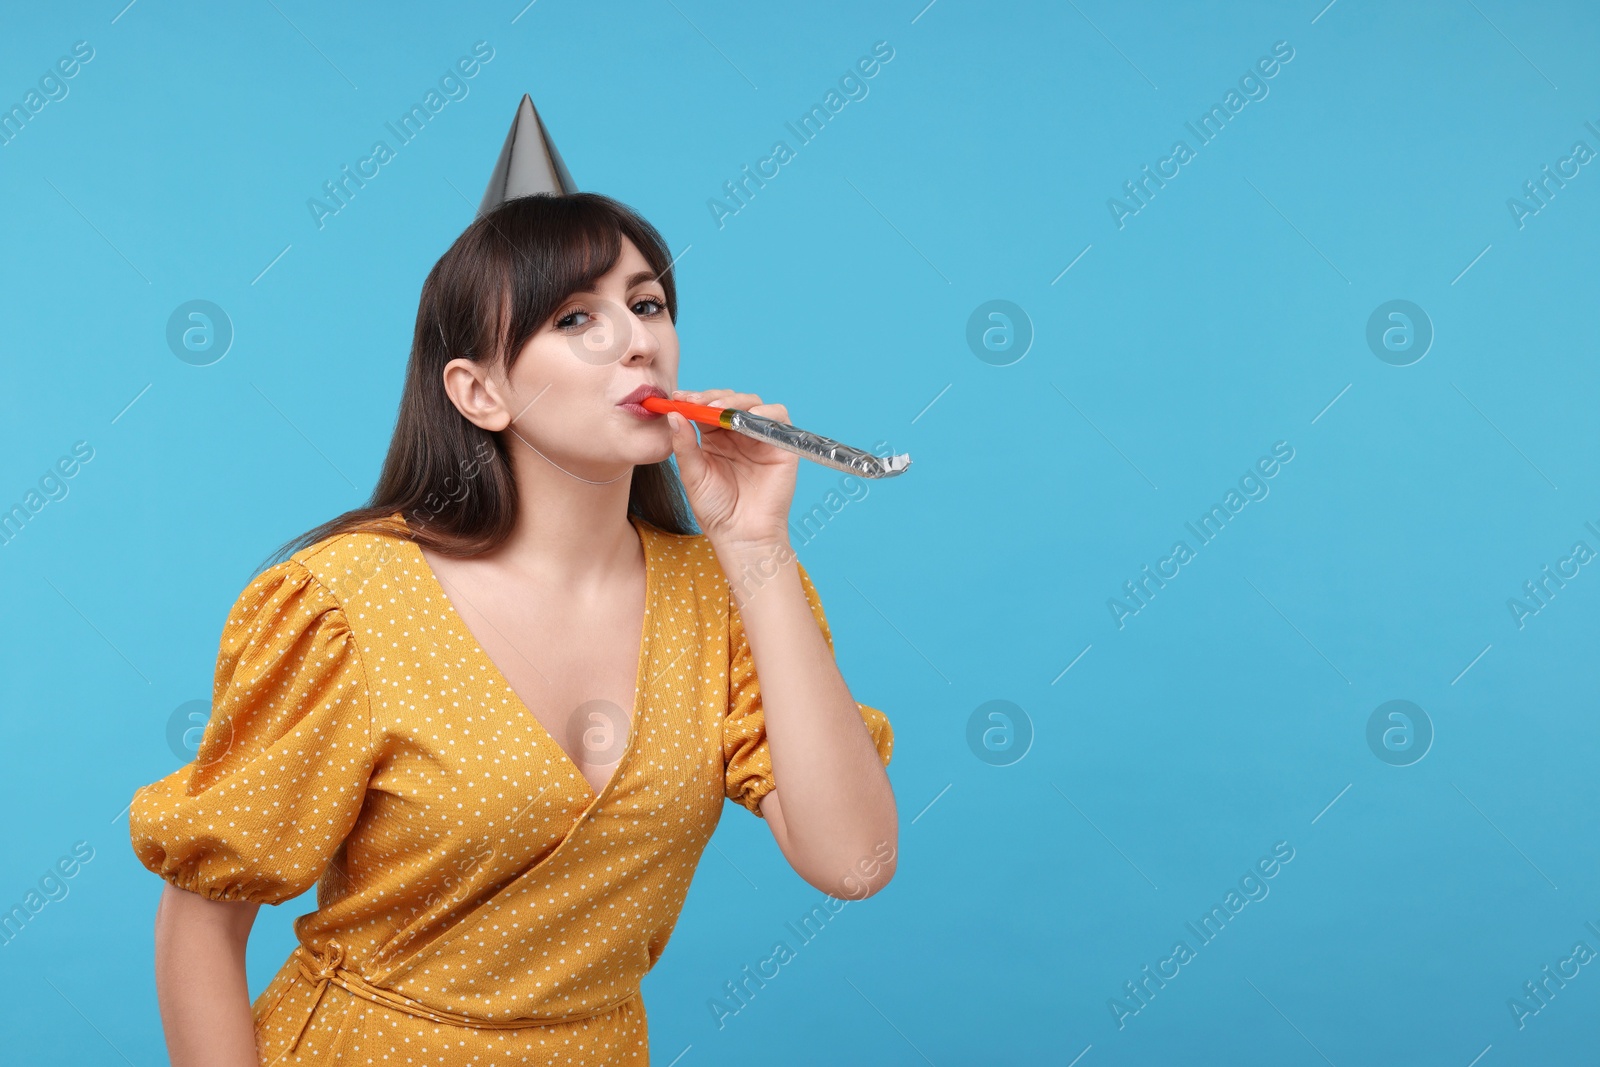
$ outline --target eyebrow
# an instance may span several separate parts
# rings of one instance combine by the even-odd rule
[[[628,276],[625,280],[625,289],[631,289],[643,282],[658,279],[657,273],[652,270],[642,270]],[[593,294],[597,291],[593,287],[580,291],[585,294]]]

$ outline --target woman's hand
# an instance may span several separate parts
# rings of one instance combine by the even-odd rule
[[[799,456],[729,429],[700,425],[700,442],[696,442],[694,423],[675,411],[667,415],[680,474],[697,522],[714,547],[725,552],[777,550],[788,544],[788,517],[795,487]],[[732,407],[784,422],[790,421],[784,404],[763,404],[759,396],[714,388],[701,392],[675,390],[670,398],[715,407]]]

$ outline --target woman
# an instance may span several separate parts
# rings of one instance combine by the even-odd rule
[[[764,819],[790,865],[810,884],[835,896],[861,898],[879,890],[895,871],[897,813],[886,774],[893,734],[884,712],[854,701],[833,660],[831,635],[816,591],[785,538],[798,459],[760,441],[653,413],[633,402],[649,392],[788,419],[784,406],[731,390],[679,391],[674,274],[660,234],[623,205],[593,193],[515,197],[470,225],[424,282],[397,427],[372,501],[292,540],[240,595],[223,629],[211,718],[195,761],[135,793],[129,820],[139,860],[167,881],[157,918],[157,978],[164,1025],[173,1064],[647,1064],[649,1048],[639,982],[662,953],[726,797]],[[243,950],[258,905],[289,900],[316,883],[318,908],[294,922],[299,945],[255,1003],[248,1001]]]

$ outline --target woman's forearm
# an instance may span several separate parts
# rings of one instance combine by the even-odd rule
[[[248,902],[218,901],[169,885],[164,888],[155,923],[155,963],[158,1000],[172,1067],[259,1067],[245,965],[245,947],[258,905]]]
[[[730,552],[723,564],[737,574],[778,572],[752,588],[735,586],[735,597],[759,681],[774,780],[780,785],[762,801],[762,809],[785,856],[806,881],[836,896],[871,895],[891,878],[897,843],[897,816],[892,790],[875,745],[806,598],[793,551],[786,545]]]

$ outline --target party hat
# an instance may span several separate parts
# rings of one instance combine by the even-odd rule
[[[541,193],[571,193],[579,191],[543,124],[529,95],[524,94],[479,208],[481,214],[489,213],[509,199]]]

